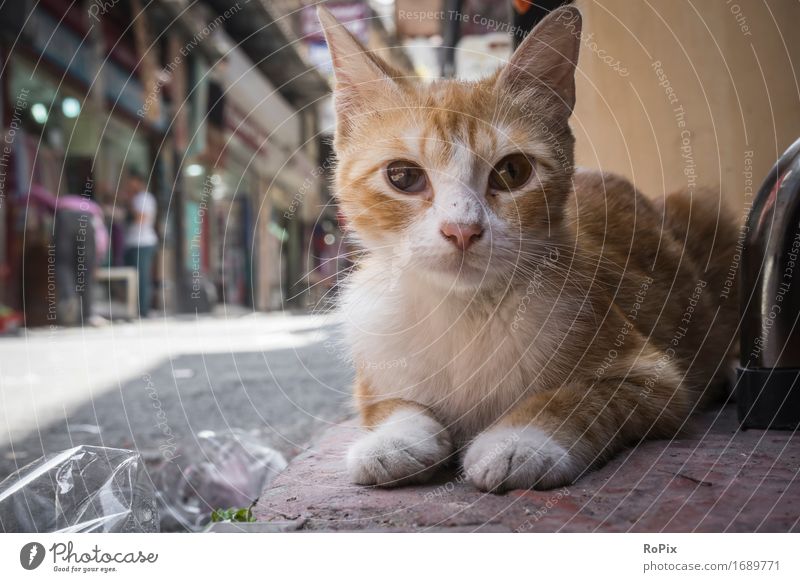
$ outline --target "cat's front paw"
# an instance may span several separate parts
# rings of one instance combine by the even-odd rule
[[[505,490],[518,488],[527,489],[550,489],[571,483],[580,474],[579,465],[574,458],[566,449],[549,437],[547,433],[535,427],[495,427],[487,430],[479,435],[468,448],[464,460],[464,470],[467,477],[475,486],[484,491],[500,492]]]
[[[389,417],[376,429],[352,445],[347,456],[347,467],[352,482],[362,485],[395,486],[424,481],[430,477],[452,452],[452,444],[449,435],[442,425],[426,413],[415,409],[404,409],[394,413]]]

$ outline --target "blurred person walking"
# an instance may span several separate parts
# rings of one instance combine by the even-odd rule
[[[127,182],[127,191],[130,198],[129,206],[130,216],[125,235],[125,248],[124,259],[127,266],[136,267],[138,274],[139,317],[147,317],[151,304],[153,280],[152,276],[153,262],[158,242],[158,238],[155,227],[156,222],[157,204],[154,195],[147,190],[147,184],[143,175],[136,171],[129,171]]]

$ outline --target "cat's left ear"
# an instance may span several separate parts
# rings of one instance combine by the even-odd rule
[[[372,54],[323,6],[319,5],[316,13],[322,25],[332,59],[335,79],[334,100],[340,126],[343,130],[353,115],[363,114],[365,105],[394,87],[393,77],[398,75],[392,68]]]
[[[574,77],[578,59],[582,25],[582,19],[578,8],[567,6],[553,11],[538,24],[523,41],[512,56],[509,62],[501,71],[496,82],[496,87],[502,91],[517,94],[528,91],[533,87],[544,87],[554,93],[562,104],[571,112],[575,103],[575,84]]]

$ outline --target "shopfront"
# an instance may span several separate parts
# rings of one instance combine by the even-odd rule
[[[260,179],[257,167],[259,159],[255,149],[234,133],[230,138],[227,146],[228,154],[220,195],[215,205],[215,232],[217,240],[215,247],[216,282],[220,296],[226,304],[253,307],[253,279],[257,266],[253,259],[254,223],[254,206],[258,204]]]
[[[112,245],[100,262],[104,264],[119,264],[122,254],[121,229],[125,227],[127,199],[123,194],[125,169],[134,168],[145,174],[153,167],[152,144],[159,139],[162,123],[139,123],[135,115],[143,96],[142,86],[128,67],[135,62],[133,48],[120,43],[113,55],[100,59],[101,52],[86,37],[85,22],[66,5],[58,12],[59,2],[49,2],[32,12],[26,24],[25,43],[16,47],[14,59],[9,62],[7,80],[3,85],[4,101],[17,104],[4,121],[8,149],[3,183],[5,208],[1,216],[5,233],[3,280],[5,284],[1,303],[20,311],[25,305],[26,325],[45,325],[52,314],[54,298],[46,267],[53,233],[53,209],[32,202],[28,195],[33,185],[56,197],[69,193],[87,195],[102,206]]]
[[[219,288],[228,303],[248,306],[258,310],[285,309],[300,288],[295,283],[304,280],[307,266],[304,261],[305,236],[312,230],[305,225],[307,210],[301,210],[305,202],[314,207],[319,183],[312,164],[304,155],[302,117],[258,71],[257,66],[240,50],[220,35],[221,43],[229,42],[224,73],[226,130],[224,190],[216,201],[216,223],[214,228],[215,270]]]

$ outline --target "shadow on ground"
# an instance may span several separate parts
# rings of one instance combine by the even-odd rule
[[[160,460],[169,448],[182,438],[206,430],[241,429],[263,437],[265,443],[281,452],[288,460],[303,450],[314,432],[340,420],[348,414],[352,377],[352,370],[328,342],[318,342],[299,348],[258,352],[187,354],[169,360],[117,386],[110,387],[76,408],[65,412],[65,419],[40,428],[0,449],[0,481],[18,468],[43,455],[81,444],[93,444],[139,450],[149,462]]]

